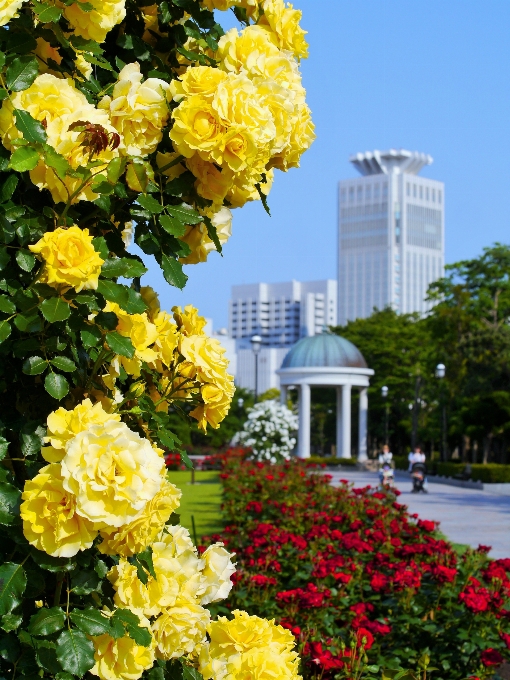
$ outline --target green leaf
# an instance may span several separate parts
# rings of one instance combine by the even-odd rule
[[[69,318],[71,311],[69,304],[60,298],[55,297],[44,300],[39,306],[44,317],[48,322],[52,323],[66,320]]]
[[[107,278],[115,278],[120,277],[131,278],[140,277],[147,272],[147,268],[142,263],[137,260],[126,258],[111,258],[106,260],[101,269],[101,275]]]
[[[2,320],[4,321],[0,321],[0,343],[4,342],[10,335],[12,330],[10,325],[7,320]]]
[[[161,264],[165,280],[170,284],[182,290],[185,286],[188,279],[187,275],[184,274],[182,268],[182,264],[175,259],[163,254]]]
[[[89,348],[97,346],[100,342],[102,338],[101,330],[95,326],[91,326],[88,328],[80,332],[81,339],[85,348]]]
[[[46,377],[44,383],[46,391],[53,397],[59,401],[68,394],[69,390],[69,385],[67,379],[62,375],[53,373],[49,373]]]
[[[77,676],[81,677],[94,666],[94,645],[86,636],[83,632],[73,629],[62,632],[57,641],[57,658],[64,670]]]
[[[203,677],[195,667],[188,666],[183,663],[182,665],[183,673],[183,680],[203,680]]]
[[[0,193],[0,198],[1,202],[8,201],[13,195],[19,181],[17,175],[11,174],[6,180],[3,184]]]
[[[37,165],[39,161],[39,154],[37,150],[32,147],[24,146],[23,147],[16,149],[12,155],[8,166],[18,172],[23,172],[33,170]]]
[[[7,454],[8,450],[9,444],[8,440],[3,437],[0,436],[0,460],[3,460]]]
[[[20,614],[7,614],[1,618],[1,628],[7,632],[15,630],[20,626],[23,620],[23,616]]]
[[[137,615],[127,609],[117,609],[111,619],[116,619],[124,624],[126,631],[131,638],[139,645],[147,647],[151,644],[152,637],[150,632],[147,628],[140,626],[140,621]]]
[[[138,561],[142,563],[149,573],[154,579],[158,579],[157,578],[154,568],[152,554],[152,549],[150,546],[143,551],[137,554],[136,557]]]
[[[161,215],[159,218],[159,223],[164,230],[171,235],[176,237],[180,237],[184,235],[188,226],[179,220],[175,218],[171,217],[167,215]]]
[[[50,167],[54,169],[60,179],[64,179],[71,166],[69,164],[67,160],[53,149],[50,145],[44,144],[44,159],[46,164]]]
[[[14,303],[6,296],[1,295],[3,296],[0,296],[0,311],[8,314],[12,314],[16,312],[16,307]]]
[[[100,280],[97,291],[104,296],[106,300],[116,303],[125,311],[130,314],[143,313],[148,308],[140,294],[134,290],[124,285],[116,283],[110,281]]]
[[[180,451],[180,456],[182,461],[188,469],[193,469],[193,464],[187,453],[184,451]]]
[[[26,576],[22,566],[18,564],[8,562],[0,566],[0,617],[10,612],[21,603],[22,597],[26,587]]]
[[[208,217],[204,216],[203,220],[207,228],[208,236],[213,242],[218,253],[222,254],[222,247],[218,237],[216,228]]]
[[[15,523],[19,520],[19,503],[21,495],[18,488],[6,482],[0,482],[0,524],[9,526]]]
[[[203,221],[203,217],[197,212],[191,208],[183,204],[179,206],[167,206],[167,210],[170,215],[184,224],[194,225],[199,223]]]
[[[117,354],[132,359],[135,353],[135,349],[130,339],[121,335],[118,332],[114,331],[106,334],[106,341],[111,350]]]
[[[98,252],[102,259],[106,261],[109,255],[109,250],[108,246],[104,237],[97,237],[93,239],[92,243],[96,252]]]
[[[26,55],[15,58],[7,69],[6,74],[6,81],[7,89],[16,92],[24,90],[30,87],[39,73],[38,60],[33,56]]]
[[[35,13],[38,14],[38,20],[42,23],[49,23],[58,22],[62,14],[62,10],[57,7],[56,6],[44,3],[40,3],[35,0],[32,0],[32,3]]]
[[[70,613],[70,619],[81,631],[89,635],[101,635],[109,632],[110,628],[110,620],[102,615],[99,610],[92,608],[88,608],[83,610],[75,609]]]
[[[42,123],[33,118],[28,111],[15,109],[14,112],[16,119],[16,127],[22,134],[25,140],[31,143],[45,143],[47,140],[47,135]]]
[[[65,621],[65,612],[59,607],[55,607],[51,608],[41,608],[37,613],[32,616],[28,627],[28,631],[31,635],[38,636],[45,636],[57,632],[63,628]]]
[[[126,165],[127,158],[123,157],[118,157],[110,161],[107,168],[107,180],[113,184],[116,184],[121,176],[124,172]]]
[[[20,653],[20,645],[16,636],[14,635],[0,635],[0,656],[7,661],[11,663],[15,663],[19,659]]]
[[[16,252],[15,258],[19,267],[27,272],[31,271],[35,265],[36,260],[33,254],[29,250],[21,249]]]
[[[64,372],[72,372],[76,370],[76,366],[75,362],[68,358],[63,356],[55,357],[50,360],[53,365],[60,370]]]
[[[6,247],[1,247],[0,250],[0,271],[2,270],[9,264],[10,260],[10,256]]]
[[[138,203],[152,214],[158,214],[164,210],[164,206],[160,204],[161,203],[149,195],[140,195],[137,200]]]
[[[22,366],[22,370],[24,374],[31,375],[38,375],[42,373],[46,370],[48,364],[46,360],[38,356],[32,356],[25,360]]]

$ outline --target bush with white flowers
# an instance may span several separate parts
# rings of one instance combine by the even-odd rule
[[[248,418],[244,425],[243,430],[236,435],[236,443],[243,445],[252,449],[253,453],[252,458],[257,460],[275,463],[284,460],[288,460],[297,440],[292,436],[298,426],[298,417],[285,406],[273,400],[257,403],[248,413]]]

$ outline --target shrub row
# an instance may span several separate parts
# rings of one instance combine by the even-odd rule
[[[435,523],[410,515],[392,493],[353,488],[345,482],[338,489],[329,485],[329,475],[307,471],[295,463],[273,466],[233,459],[227,461],[222,476],[224,487],[224,512],[228,525],[220,538],[237,556],[236,584],[228,605],[272,618],[294,632],[299,642],[304,679],[379,678],[381,668],[385,669],[384,677],[391,678],[400,667],[409,671],[405,678],[424,677],[423,670],[429,663],[437,669],[433,674],[434,680],[460,680],[469,677],[488,678],[502,661],[510,644],[510,559],[491,561],[487,555],[489,548],[481,546],[460,556],[448,542],[437,537]],[[229,612],[222,605],[220,613]]]
[[[474,481],[480,481],[486,483],[510,483],[510,465],[490,463],[488,464],[470,464],[471,472],[470,479]],[[467,464],[457,461],[449,461],[447,462],[437,462],[429,463],[428,466],[431,473],[447,477],[455,477],[462,474]],[[394,458],[396,469],[408,470],[408,459],[404,456],[399,456]]]

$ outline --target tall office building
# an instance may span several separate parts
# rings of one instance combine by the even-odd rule
[[[233,286],[229,312],[229,337],[235,339],[237,347],[237,361],[236,384],[242,387],[253,390],[255,386],[255,360],[251,347],[250,339],[255,335],[262,336],[262,346],[258,360],[258,390],[260,394],[270,388],[279,387],[277,372],[289,348],[302,337],[311,336],[321,332],[325,326],[337,325],[337,282],[333,280],[323,281],[301,282],[295,281],[272,284],[264,283]]]
[[[380,309],[390,306],[400,313],[426,312],[429,306],[425,301],[428,286],[444,274],[444,183],[417,176],[423,167],[432,163],[432,157],[422,153],[391,149],[356,154],[349,158],[362,177],[341,181],[339,188],[338,324],[344,325],[348,320],[370,316],[375,308]]]

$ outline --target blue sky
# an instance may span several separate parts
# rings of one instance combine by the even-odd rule
[[[446,262],[477,256],[483,247],[497,241],[510,243],[510,2],[504,0],[297,0],[293,4],[303,10],[302,26],[309,31],[310,57],[301,66],[317,130],[317,141],[303,157],[301,168],[284,174],[277,171],[269,201],[273,217],[268,218],[259,202],[234,211],[233,235],[224,249],[224,258],[214,253],[206,264],[185,267],[190,280],[182,293],[166,284],[154,262],[143,280],[158,289],[164,308],[192,302],[203,315],[213,318],[215,328],[226,325],[231,285],[252,282],[336,278],[337,222],[336,187],[338,180],[357,175],[347,160],[351,152],[399,147],[431,153],[435,162],[421,173],[446,183]],[[228,15],[219,15],[225,28],[234,24]]]

